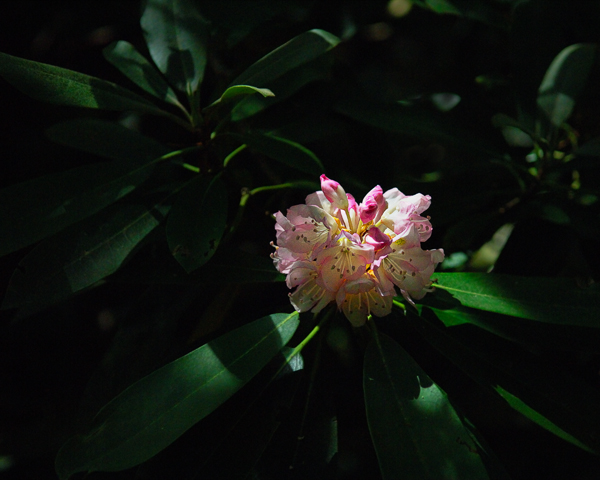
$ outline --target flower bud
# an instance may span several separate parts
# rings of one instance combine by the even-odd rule
[[[324,173],[320,178],[321,182],[321,188],[327,200],[331,203],[333,207],[343,209],[348,209],[348,199],[344,190],[341,185],[337,182],[328,178]]]

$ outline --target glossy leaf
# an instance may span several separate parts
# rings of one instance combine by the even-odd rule
[[[151,114],[171,116],[168,112],[162,110],[138,95],[113,83],[67,69],[28,60],[0,53],[0,75],[18,89],[35,99],[57,104],[72,106],[121,111],[129,110]]]
[[[457,478],[484,479],[488,477],[475,443],[448,400],[444,392],[435,385],[412,358],[392,338],[379,333],[368,346],[365,354],[363,382],[368,423],[380,466],[383,479],[452,479]]]
[[[167,240],[172,254],[188,273],[193,271],[208,261],[216,251],[225,229],[227,217],[227,193],[219,177],[204,177],[198,176],[181,191],[174,204],[167,221]]]
[[[598,318],[596,305],[600,304],[600,288],[597,284],[583,289],[575,284],[575,280],[563,278],[533,277],[522,277],[509,275],[478,273],[436,273],[435,275],[441,288],[449,292],[465,306],[488,311],[542,322],[600,328],[600,318]]]
[[[80,118],[63,122],[52,126],[46,131],[46,135],[54,142],[110,159],[136,163],[147,161],[160,157],[170,152],[169,148],[153,139],[117,123],[94,118]]]
[[[597,406],[600,402],[600,396],[597,391],[575,378],[571,372],[556,364],[548,365],[546,360],[536,358],[525,352],[518,354],[514,347],[503,340],[479,330],[441,329],[427,320],[419,319],[419,327],[425,339],[464,372],[480,384],[499,393],[507,401],[510,406],[552,433],[589,451],[600,452],[600,443],[598,439],[598,426],[600,422]]]
[[[71,438],[61,449],[56,460],[56,469],[60,479],[64,480],[79,472],[114,471],[126,469],[147,460],[169,445],[191,427],[228,399],[263,368],[291,338],[299,323],[298,313],[288,314],[273,314],[262,318],[222,336],[159,369],[132,385],[109,403],[100,411],[88,433]]]
[[[203,79],[207,58],[206,45],[208,38],[208,25],[196,8],[193,0],[147,0],[144,4],[141,25],[152,58],[159,69],[170,81],[175,87],[190,96],[195,93]]]
[[[236,134],[232,133],[227,135],[255,150],[273,159],[290,167],[309,174],[313,176],[318,176],[324,172],[324,166],[314,153],[305,147],[297,143],[290,140],[272,135],[253,132],[249,134]]]
[[[252,65],[235,79],[229,86],[242,85],[262,85],[269,86],[272,81],[289,71],[316,58],[337,45],[340,40],[332,34],[322,30],[314,29],[297,36],[266,55]]]
[[[160,206],[154,209],[149,209],[141,205],[129,205],[115,208],[87,220],[84,224],[80,223],[37,245],[19,264],[18,268],[11,278],[2,308],[46,306],[67,297],[96,283],[117,270],[132,251],[160,222],[168,210]]]
[[[133,82],[145,91],[158,98],[174,105],[180,105],[175,93],[151,63],[128,42],[124,41],[119,41],[111,44],[102,51],[105,58]]]
[[[562,50],[549,67],[539,88],[537,103],[542,112],[553,127],[558,128],[570,117],[577,97],[585,85],[590,71],[595,59],[596,46],[591,44],[574,44]]]
[[[264,97],[271,97],[275,96],[273,92],[266,88],[259,88],[248,85],[235,85],[227,88],[220,98],[206,108],[211,108],[228,100],[234,99],[234,98],[239,100],[246,96],[258,93]]]
[[[32,244],[58,232],[70,225],[90,216],[127,195],[148,178],[154,166],[154,162],[135,167],[121,162],[94,164],[38,178],[0,190],[0,231],[11,233],[0,238],[0,256]]]

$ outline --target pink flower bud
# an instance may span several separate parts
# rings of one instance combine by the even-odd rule
[[[320,178],[321,182],[321,188],[327,200],[336,208],[347,209],[348,207],[348,199],[345,191],[339,183],[333,180],[329,179],[326,175],[322,174]]]
[[[365,224],[375,219],[382,210],[386,202],[383,193],[381,186],[377,185],[366,195],[359,207],[360,220]]]

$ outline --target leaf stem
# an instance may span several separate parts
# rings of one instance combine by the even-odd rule
[[[237,148],[228,155],[225,158],[223,162],[223,167],[226,167],[231,160],[239,153],[244,150],[248,146],[245,144],[243,144]]]

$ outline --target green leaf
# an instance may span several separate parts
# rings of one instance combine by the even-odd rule
[[[211,108],[215,106],[233,98],[239,100],[244,97],[255,93],[259,93],[264,97],[271,97],[275,96],[271,90],[264,88],[259,88],[248,85],[235,85],[227,88],[220,98],[207,107],[205,108]]]
[[[164,207],[149,209],[141,205],[119,206],[71,227],[39,244],[21,261],[10,281],[2,307],[4,309],[18,307],[35,307],[46,306],[69,296],[94,284],[117,270],[132,251],[159,223],[168,210]]]
[[[203,78],[207,59],[206,45],[208,40],[208,25],[196,8],[193,0],[146,0],[144,4],[141,25],[152,58],[159,69],[178,90],[185,92],[190,98],[196,92]]]
[[[10,83],[21,91],[35,99],[52,103],[72,106],[122,111],[130,110],[145,113],[168,116],[179,119],[166,112],[134,93],[113,83],[80,73],[54,66],[36,62],[0,53],[0,74]]]
[[[492,145],[483,140],[474,137],[472,132],[458,125],[451,115],[436,111],[431,111],[416,107],[410,107],[397,104],[379,104],[365,101],[364,99],[353,98],[339,102],[336,106],[335,110],[359,122],[387,131],[411,136],[428,141],[434,141],[459,148],[467,152],[474,152],[492,158],[503,159],[503,155]]]
[[[179,106],[180,104],[175,93],[151,63],[142,55],[129,42],[123,41],[119,41],[111,44],[103,50],[104,57],[134,83],[147,92],[156,97],[166,102]]]
[[[168,244],[173,255],[189,274],[205,263],[214,255],[225,229],[227,216],[227,194],[224,186],[218,176],[213,178],[198,176],[181,191],[175,202],[168,218],[166,227]]]
[[[568,119],[572,112],[576,99],[586,83],[592,66],[595,60],[596,46],[591,44],[576,44],[563,49],[550,65],[539,88],[537,102],[539,108],[553,127],[558,128]]]
[[[532,357],[531,354],[516,350],[512,344],[480,330],[441,329],[424,317],[419,319],[419,329],[426,340],[464,372],[479,383],[501,395],[510,406],[552,433],[588,451],[600,452],[599,432],[600,418],[597,407],[600,402],[600,396],[597,391],[576,378],[567,370],[557,363],[549,365],[546,359]]]
[[[600,303],[600,286],[595,285],[585,288],[578,287],[574,280],[565,278],[523,277],[509,275],[478,273],[435,273],[439,287],[449,292],[465,306],[488,311],[542,322],[600,328],[600,320],[597,307]]]
[[[475,443],[442,390],[434,384],[407,352],[391,338],[383,334],[377,334],[368,346],[365,354],[363,382],[368,424],[376,451],[383,479],[453,479],[457,478],[484,479],[488,477]]]
[[[155,164],[154,161],[134,168],[129,164],[119,162],[88,165],[78,168],[38,178],[0,190],[0,231],[11,233],[0,238],[0,256],[32,244],[58,232],[70,225],[90,216],[127,195],[148,178]]]
[[[94,154],[103,157],[111,159],[136,163],[147,161],[163,156],[171,151],[168,147],[147,136],[116,123],[99,119],[87,118],[81,118],[63,122],[52,126],[46,131],[46,135],[54,142]]]
[[[227,133],[226,135],[275,160],[290,167],[309,174],[313,176],[318,176],[324,172],[324,166],[314,153],[305,147],[297,143],[290,140],[272,135],[253,132],[248,134]]]
[[[235,79],[229,86],[242,85],[262,85],[269,86],[272,81],[289,71],[316,58],[337,45],[340,40],[332,34],[322,30],[314,29],[297,36],[266,55],[252,65]]]
[[[135,383],[114,399],[101,410],[87,434],[73,437],[59,451],[56,461],[56,470],[61,480],[65,480],[77,472],[114,471],[126,469],[147,460],[165,448],[191,427],[209,414],[229,398],[261,370],[291,338],[299,323],[298,313],[288,314],[273,314],[262,318],[222,336],[163,367]]]

